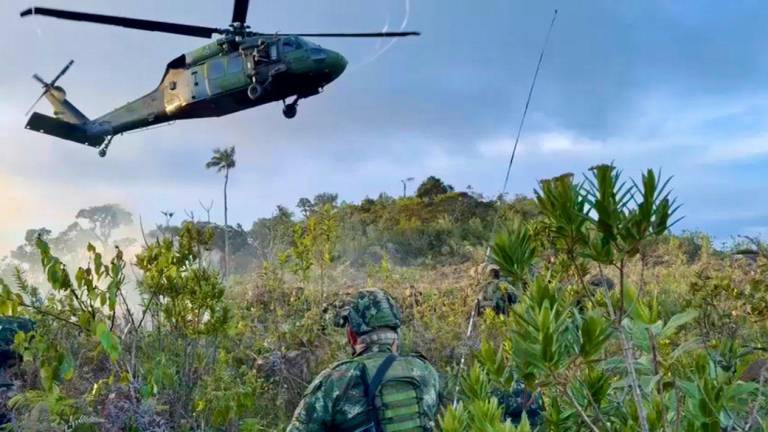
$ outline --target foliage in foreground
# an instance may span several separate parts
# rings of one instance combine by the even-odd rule
[[[21,273],[0,287],[0,314],[29,316],[39,323],[33,332],[18,335],[15,346],[25,360],[13,373],[20,391],[7,403],[14,422],[8,430],[147,431],[250,431],[283,429],[308,382],[320,369],[347,355],[343,335],[330,325],[337,301],[350,291],[365,285],[384,287],[398,299],[404,314],[403,349],[425,353],[443,373],[446,408],[440,418],[443,431],[616,430],[760,430],[766,411],[765,376],[749,368],[765,351],[768,310],[768,258],[758,246],[749,260],[717,254],[702,235],[668,236],[676,211],[665,182],[649,171],[637,183],[625,181],[613,166],[597,166],[582,184],[569,175],[542,182],[536,196],[538,217],[532,213],[512,212],[490,253],[517,289],[520,301],[506,318],[487,313],[480,320],[480,342],[463,338],[482,279],[470,269],[483,260],[484,248],[449,250],[471,257],[472,263],[399,267],[384,254],[379,263],[358,270],[343,251],[359,247],[348,232],[350,213],[329,201],[308,210],[304,219],[272,231],[286,248],[275,248],[259,271],[224,283],[207,258],[216,242],[216,232],[199,223],[188,223],[146,245],[129,268],[119,248],[110,260],[90,246],[86,266],[71,272],[43,240],[36,241],[46,280],[44,292],[29,284]],[[546,409],[543,419],[523,416],[519,423],[505,420],[508,408],[502,392],[521,385],[539,393]],[[371,220],[397,219],[400,228],[378,235],[392,239],[413,229],[414,212],[425,208],[408,198],[391,205],[368,202]],[[447,223],[421,215],[428,223],[418,225],[424,238],[440,238]],[[455,204],[456,196],[442,190],[425,196],[436,207],[445,199]],[[126,285],[126,273],[138,275],[137,293]],[[468,370],[460,371],[461,358],[470,353]],[[444,247],[446,243],[424,243],[419,248]],[[459,404],[449,408],[458,390]]]
[[[577,185],[570,174],[542,182],[536,196],[544,217],[538,226],[515,224],[497,237],[492,258],[518,284],[520,301],[507,318],[486,315],[486,327],[494,331],[475,354],[476,363],[461,383],[465,403],[443,413],[443,430],[512,430],[510,424],[502,422],[502,409],[492,389],[510,390],[517,381],[541,396],[547,409],[541,429],[555,431],[585,430],[600,431],[683,431],[762,430],[765,413],[765,369],[754,382],[741,377],[758,354],[755,347],[765,347],[764,324],[753,320],[761,318],[747,313],[749,323],[741,321],[738,331],[724,338],[716,332],[696,332],[692,324],[701,314],[710,315],[710,306],[724,307],[701,302],[694,291],[684,292],[686,301],[670,301],[672,294],[662,286],[649,287],[643,255],[667,230],[677,209],[664,184],[651,170],[644,174],[640,182],[624,182],[616,168],[604,165],[592,168],[591,176]],[[765,261],[757,276],[740,289],[728,285],[729,290],[767,293]],[[640,279],[634,283],[627,281],[628,265],[640,255]],[[548,249],[545,261],[530,265],[536,247]],[[609,273],[618,279],[616,289],[610,290],[605,275]],[[531,230],[542,232],[538,244],[530,241]],[[589,283],[589,273],[599,273],[598,283]]]

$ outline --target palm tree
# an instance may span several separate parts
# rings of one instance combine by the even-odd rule
[[[224,277],[228,275],[229,242],[228,241],[228,210],[227,191],[229,175],[229,171],[234,168],[236,164],[235,155],[235,146],[222,149],[218,148],[214,149],[212,158],[205,165],[207,169],[216,168],[217,173],[224,172],[225,179],[224,184],[224,237],[225,241],[224,262]]]

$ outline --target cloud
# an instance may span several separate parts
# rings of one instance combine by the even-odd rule
[[[752,160],[768,156],[768,133],[762,133],[755,136],[751,136],[728,142],[722,142],[715,144],[709,146],[700,158],[703,163],[717,163],[732,162],[744,160]]]
[[[560,156],[568,156],[577,153],[581,156],[598,156],[606,147],[606,142],[594,140],[580,136],[576,133],[571,131],[551,131],[538,133],[530,136],[521,138],[517,151],[517,155]],[[480,154],[485,157],[510,157],[514,148],[514,136],[503,136],[478,142],[477,147]]]

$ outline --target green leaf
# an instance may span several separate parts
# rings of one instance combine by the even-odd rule
[[[659,335],[660,339],[662,339],[670,337],[676,332],[678,328],[686,324],[694,319],[698,316],[698,311],[694,310],[687,310],[687,311],[674,315],[667,323],[661,331]]]
[[[531,428],[527,415],[525,411],[523,411],[522,415],[521,420],[516,430],[518,432],[531,432]]]
[[[702,346],[702,342],[700,338],[692,338],[694,339],[687,340],[682,343],[675,348],[671,355],[671,359],[674,361],[688,353]]]
[[[43,388],[49,390],[53,386],[54,382],[54,374],[53,369],[49,366],[44,366],[40,368],[40,378],[41,384]]]
[[[121,351],[119,342],[109,329],[103,322],[98,322],[96,329],[96,334],[103,348],[107,353],[112,361],[116,361],[119,357]]]
[[[591,360],[600,353],[612,334],[611,324],[599,314],[595,312],[591,312],[583,319],[581,327],[581,343],[579,352],[584,359]]]
[[[74,359],[68,352],[63,357],[61,362],[59,366],[59,373],[61,377],[65,380],[71,380],[74,375],[75,364]]]
[[[759,384],[752,382],[747,383],[743,382],[737,382],[727,387],[725,394],[726,403],[731,406],[739,406],[742,399],[749,395],[748,400],[751,400],[756,393],[759,392],[760,388]]]

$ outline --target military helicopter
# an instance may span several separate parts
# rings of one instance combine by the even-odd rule
[[[54,109],[54,118],[34,111],[26,124],[27,129],[97,148],[100,156],[104,157],[114,137],[123,133],[177,120],[221,116],[276,101],[283,101],[283,115],[289,119],[295,117],[299,100],[319,94],[325,86],[340,76],[348,63],[341,54],[312,42],[303,37],[387,37],[418,36],[420,32],[318,33],[270,34],[251,31],[246,22],[249,0],[235,0],[231,23],[226,29],[36,7],[29,8],[21,12],[20,17],[36,15],[211,39],[214,35],[221,35],[215,41],[175,58],[168,63],[159,85],[149,93],[100,117],[91,120],[67,100],[65,90],[56,84],[72,65],[71,60],[52,81],[47,82],[35,73],[32,77],[43,85],[43,92],[29,111],[45,96]]]

